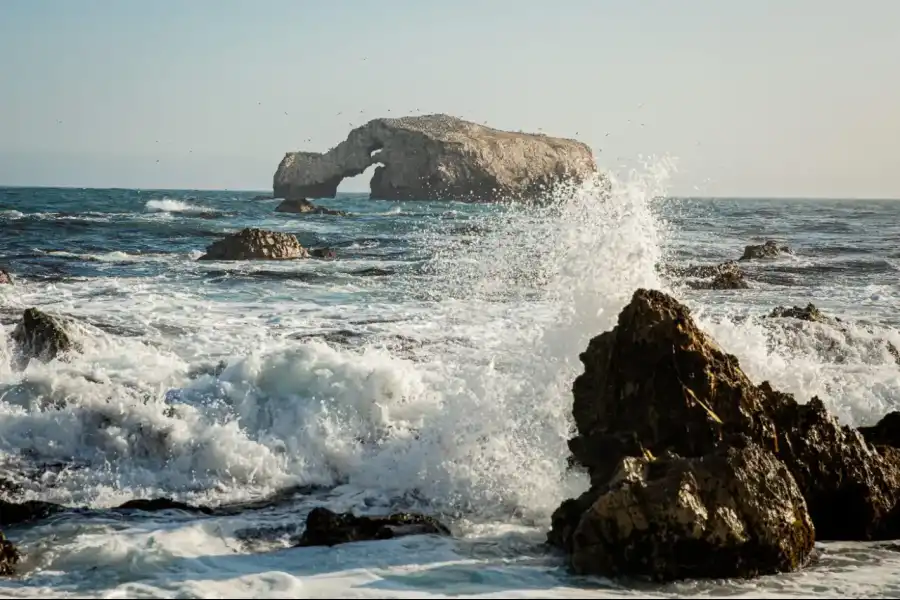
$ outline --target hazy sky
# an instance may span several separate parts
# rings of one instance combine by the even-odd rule
[[[593,146],[600,166],[614,168],[645,157],[670,156],[678,162],[671,193],[786,196],[900,197],[900,0],[789,0],[509,0],[31,0],[0,0],[0,184],[266,189],[285,150],[325,150],[342,140],[351,128],[377,116],[445,112],[498,127],[577,137]]]

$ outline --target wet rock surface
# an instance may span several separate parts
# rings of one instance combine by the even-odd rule
[[[304,198],[283,200],[275,209],[276,212],[298,214],[318,214],[323,215],[346,216],[346,212],[318,206]]]
[[[13,279],[10,273],[4,269],[0,268],[0,285],[13,285]]]
[[[46,362],[58,358],[63,358],[67,352],[78,350],[77,346],[66,329],[62,319],[48,314],[36,308],[28,308],[23,313],[22,318],[13,331],[12,337],[24,361],[33,358]]]
[[[250,260],[286,260],[304,258],[308,258],[308,253],[293,234],[263,230],[256,228],[246,228],[241,231],[216,242],[207,247],[206,252],[199,260],[216,260],[227,261]]]
[[[624,457],[606,491],[581,515],[572,537],[572,566],[577,573],[600,573],[616,576],[645,576],[658,582],[691,577],[742,577],[796,570],[806,562],[814,545],[814,533],[804,500],[788,470],[769,452],[754,445],[739,449],[733,448],[697,459]]]
[[[0,576],[7,576],[14,575],[16,567],[20,560],[20,553],[14,544],[7,539],[3,533],[0,533]]]
[[[579,434],[569,442],[575,464],[585,467],[591,476],[591,489],[578,499],[569,500],[557,510],[548,540],[567,551],[580,572],[625,574],[629,568],[615,568],[587,557],[578,559],[576,536],[582,520],[611,491],[610,484],[624,459],[709,459],[727,452],[756,446],[784,466],[806,503],[798,518],[808,511],[817,540],[855,540],[894,539],[900,532],[895,512],[900,488],[900,462],[894,452],[879,453],[859,432],[838,424],[816,397],[802,405],[790,395],[776,391],[766,382],[755,386],[742,371],[738,359],[724,351],[694,323],[688,308],[664,293],[640,288],[621,312],[616,327],[592,339],[580,357],[586,369],[573,384],[573,414]],[[766,562],[742,562],[747,575],[797,568],[806,554],[804,536],[800,535],[793,555],[784,548],[768,555]],[[721,572],[713,562],[696,569],[682,569],[663,556],[659,565],[646,565],[631,573],[667,578],[713,576]],[[718,476],[724,481],[742,476],[734,469]],[[787,506],[777,495],[758,502]],[[772,486],[760,484],[759,493],[772,495]],[[722,552],[736,552],[737,546],[723,543]],[[791,487],[790,479],[779,476],[779,485]],[[642,541],[646,548],[659,540]],[[623,556],[618,564],[630,565]],[[783,561],[789,554],[798,560]]]
[[[409,513],[399,513],[384,517],[356,516],[350,513],[336,513],[323,507],[319,507],[312,510],[306,518],[306,528],[296,546],[331,546],[344,543],[390,539],[403,536],[429,534],[450,536],[450,532],[448,528],[432,517]]]
[[[792,254],[792,250],[786,245],[779,245],[775,240],[767,240],[764,244],[754,245],[749,245],[745,246],[744,253],[739,260],[749,260],[769,258],[773,258],[783,254]]]
[[[314,258],[325,259],[337,259],[337,253],[335,249],[326,247],[322,248],[316,248],[309,251],[310,256]]]

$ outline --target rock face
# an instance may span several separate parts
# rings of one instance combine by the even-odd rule
[[[12,277],[5,269],[0,269],[0,285],[12,285],[13,281]]]
[[[789,472],[770,452],[753,445],[740,449],[733,448],[697,459],[667,458],[625,458],[621,462],[608,491],[599,497],[581,518],[573,536],[572,565],[576,572],[634,576],[641,575],[660,581],[692,577],[740,577],[796,570],[802,566],[814,546],[814,535],[804,499]]]
[[[34,358],[46,362],[62,356],[69,351],[77,349],[61,320],[34,308],[24,310],[22,321],[17,325],[12,334],[12,338],[16,343],[20,352],[25,359]]]
[[[433,518],[421,515],[402,513],[381,518],[355,516],[349,513],[335,513],[323,507],[317,507],[310,512],[306,521],[306,527],[297,546],[330,546],[351,542],[389,539],[409,535],[431,534],[442,535],[450,535],[449,529]]]
[[[591,477],[591,489],[578,499],[566,501],[556,512],[548,541],[570,552],[573,566],[584,572],[607,574],[624,572],[589,557],[578,557],[577,531],[587,526],[597,502],[616,490],[609,485],[626,457],[665,460],[692,459],[677,468],[704,477],[702,464],[717,464],[716,477],[726,483],[740,480],[750,493],[768,494],[730,513],[722,496],[709,496],[701,487],[687,489],[688,496],[702,497],[706,510],[726,510],[758,535],[776,536],[786,522],[788,506],[796,510],[797,528],[790,547],[763,543],[765,559],[746,559],[734,574],[752,574],[797,568],[811,548],[805,532],[805,514],[808,510],[818,540],[894,539],[900,532],[896,507],[900,489],[900,452],[879,452],[857,431],[839,425],[817,398],[801,405],[791,396],[774,390],[767,382],[755,386],[741,370],[737,358],[725,352],[694,323],[688,308],[662,292],[639,289],[621,312],[616,327],[592,339],[581,359],[586,368],[573,384],[573,414],[579,434],[568,443],[575,463],[586,467]],[[656,555],[663,564],[641,566],[638,573],[671,578],[722,573],[712,554],[701,565],[686,570],[669,555]],[[764,522],[752,516],[753,506],[779,510],[781,516]],[[720,540],[722,553],[742,552],[751,547]],[[642,485],[665,490],[664,478],[647,477]],[[678,532],[677,540],[714,539],[697,533]],[[791,478],[807,504],[801,508],[792,497]],[[630,568],[627,555],[608,559]],[[744,463],[726,452],[742,451]],[[645,548],[661,541],[656,538],[641,542]],[[655,523],[671,518],[659,513]],[[648,535],[663,536],[656,527]],[[735,503],[742,492],[731,492]],[[779,462],[787,471],[773,468]],[[771,458],[757,455],[766,450]]]
[[[297,199],[284,200],[275,208],[275,212],[301,214],[319,214],[341,216],[346,216],[347,212],[341,211],[333,210],[317,206],[305,198],[299,198]]]
[[[206,252],[199,260],[288,260],[308,257],[308,253],[293,234],[275,232],[254,228],[246,228],[241,231],[216,242],[207,247]]]
[[[761,245],[747,245],[740,260],[746,260],[766,258],[772,258],[782,254],[790,254],[792,252],[788,246],[784,245],[779,246],[774,240],[769,240]]]
[[[371,181],[371,195],[376,198],[394,200],[435,200],[488,201],[531,198],[546,188],[566,179],[578,181],[591,177],[597,170],[591,150],[587,145],[573,140],[497,130],[443,114],[425,116],[376,119],[351,131],[347,139],[326,153],[300,152],[287,153],[279,165],[273,180],[274,196],[290,200],[312,198],[334,197],[342,179],[362,174],[370,165],[380,163]]]

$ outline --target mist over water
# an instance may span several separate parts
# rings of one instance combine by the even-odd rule
[[[112,506],[135,497],[167,496],[210,505],[259,498],[293,485],[322,486],[274,510],[197,521],[164,516],[133,520],[86,516],[7,532],[28,553],[33,572],[20,583],[0,582],[18,595],[109,592],[200,597],[226,593],[276,595],[393,594],[399,589],[466,594],[517,589],[531,595],[566,595],[579,585],[539,548],[558,503],[587,487],[583,475],[565,470],[571,431],[571,383],[582,370],[578,357],[592,337],[610,328],[637,287],[664,289],[688,303],[705,329],[739,360],[749,375],[805,399],[817,394],[847,423],[871,422],[900,404],[900,370],[883,341],[900,346],[895,308],[900,297],[895,243],[900,240],[899,208],[889,203],[797,203],[676,200],[664,198],[668,164],[659,164],[621,179],[564,189],[540,207],[375,201],[353,195],[317,203],[351,212],[349,217],[274,214],[275,201],[250,200],[255,194],[118,190],[0,190],[0,225],[13,234],[0,240],[0,251],[17,278],[16,287],[0,286],[0,452],[26,497],[94,507]],[[320,549],[288,550],[290,530],[247,544],[241,531],[299,527],[308,509],[320,505],[366,513],[408,508],[439,515],[453,527],[458,541],[419,539],[343,551],[339,562]],[[339,260],[230,263],[196,262],[205,245],[246,225],[296,233],[303,245],[336,247]],[[32,363],[16,371],[9,335],[22,309],[31,305],[70,317],[83,351],[68,362]],[[772,237],[790,243],[796,255],[747,266],[751,290],[695,291],[662,277],[659,265],[736,260],[745,246]],[[812,302],[845,321],[845,333],[814,323],[781,323],[760,318],[776,305]],[[805,576],[819,577],[826,589],[851,589],[827,564],[824,571],[760,581],[772,594],[787,593]],[[391,587],[399,565],[422,570],[421,581]],[[496,574],[471,587],[480,562],[499,558]],[[459,563],[452,577],[428,570],[429,563]],[[894,581],[868,558],[860,559],[890,587]],[[327,580],[325,574],[343,570],[347,577]],[[540,558],[521,567],[522,556]]]

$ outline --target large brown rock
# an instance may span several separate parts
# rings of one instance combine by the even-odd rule
[[[219,260],[223,261],[246,260],[286,260],[304,258],[308,258],[308,253],[293,234],[269,231],[256,228],[246,228],[239,232],[228,236],[208,246],[204,255],[198,260]]]
[[[644,576],[659,581],[699,577],[745,577],[796,570],[806,563],[814,544],[814,532],[803,497],[786,467],[769,452],[753,445],[742,448],[730,448],[702,458],[624,458],[608,487],[581,516],[572,536],[572,566],[576,572],[612,576]]]
[[[900,487],[900,462],[894,452],[878,452],[859,432],[838,424],[817,398],[801,405],[791,395],[778,392],[766,382],[755,386],[741,370],[738,359],[722,350],[692,319],[688,308],[669,296],[658,291],[639,289],[621,312],[616,327],[592,339],[580,357],[586,369],[573,384],[573,413],[579,434],[570,441],[574,462],[588,468],[593,487],[584,497],[564,503],[555,516],[550,541],[571,551],[575,516],[597,500],[624,457],[665,456],[699,458],[717,454],[728,448],[744,448],[748,441],[773,453],[788,469],[804,497],[819,540],[891,539],[900,536],[900,528],[894,513]]]
[[[488,201],[530,198],[563,181],[582,181],[593,176],[597,170],[591,149],[579,141],[542,135],[498,130],[443,114],[376,119],[351,131],[346,140],[325,153],[307,152],[288,152],[279,165],[273,179],[274,196],[289,199],[334,197],[342,179],[362,174],[372,164],[380,164],[371,181],[371,195],[376,198],[395,200],[435,200]]]
[[[449,529],[434,518],[422,515],[407,513],[399,513],[384,517],[356,516],[350,513],[336,513],[323,507],[317,507],[308,514],[306,521],[306,527],[297,546],[331,546],[344,543],[390,539],[403,536],[427,534],[450,535]]]
[[[79,348],[68,332],[62,320],[43,312],[36,308],[29,308],[24,311],[22,319],[12,333],[12,339],[16,342],[20,355],[25,362],[32,358],[47,362],[57,358],[64,358],[66,354]]]

